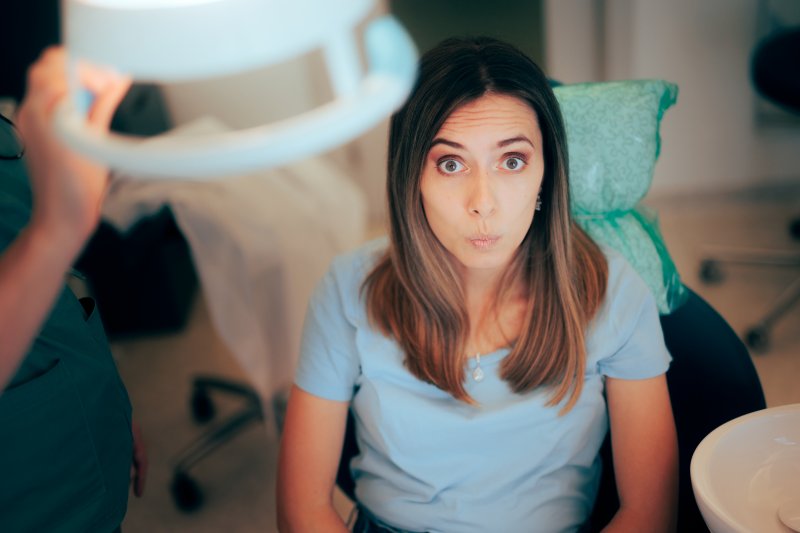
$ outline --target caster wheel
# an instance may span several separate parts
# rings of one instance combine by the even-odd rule
[[[792,237],[796,240],[800,240],[800,218],[798,218],[793,220],[790,224],[789,230]]]
[[[205,423],[212,419],[215,415],[215,407],[209,395],[204,389],[199,388],[195,388],[191,400],[191,410],[194,420],[199,423]]]
[[[197,483],[186,474],[181,472],[176,472],[171,485],[171,492],[175,503],[178,508],[185,512],[191,512],[202,506],[203,500],[203,494]]]
[[[745,341],[747,345],[755,351],[762,352],[767,350],[769,346],[769,335],[766,329],[759,327],[755,327],[748,330],[745,334]]]
[[[717,262],[713,260],[704,260],[701,264],[699,274],[701,281],[711,284],[721,282],[724,276]]]

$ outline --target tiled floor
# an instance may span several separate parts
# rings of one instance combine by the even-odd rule
[[[114,344],[120,369],[129,390],[135,412],[148,444],[151,467],[146,494],[141,500],[132,499],[123,529],[127,533],[180,532],[256,532],[274,531],[274,489],[277,436],[271,420],[265,425],[253,427],[191,471],[205,491],[205,506],[188,515],[175,508],[169,490],[173,457],[201,429],[192,422],[188,412],[189,385],[192,376],[200,372],[243,378],[233,359],[214,333],[201,296],[196,302],[188,328],[180,334]],[[660,212],[663,234],[684,281],[708,300],[738,331],[742,331],[757,320],[784,288],[800,273],[800,269],[766,269],[738,267],[725,270],[726,279],[719,285],[703,285],[697,277],[698,265],[712,245],[737,245],[790,249],[800,254],[800,243],[792,242],[784,229],[791,216],[800,215],[797,190],[788,191],[709,198],[671,199],[652,203]],[[753,357],[771,406],[800,402],[800,309],[798,305],[774,328],[771,351]],[[221,402],[220,410],[230,409],[234,404]]]

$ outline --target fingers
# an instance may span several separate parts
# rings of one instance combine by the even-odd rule
[[[88,112],[88,119],[90,126],[94,129],[105,130],[109,127],[115,111],[131,86],[131,78],[106,69],[102,69],[83,63],[78,66],[78,72],[81,85],[93,94],[94,100]]]
[[[48,236],[58,236],[57,241],[67,249],[77,253],[96,227],[100,217],[100,207],[108,181],[108,171],[102,164],[91,160],[69,149],[56,134],[53,122],[55,109],[66,98],[69,89],[67,55],[63,48],[53,47],[45,50],[29,70],[26,94],[15,120],[26,147],[26,163],[34,197],[31,225]],[[113,109],[124,93],[123,84],[117,81],[106,81],[93,85],[102,92],[97,101],[102,102],[97,117],[107,125],[110,121]],[[88,78],[92,84],[96,76],[90,73]],[[114,104],[106,103],[108,98]]]
[[[68,92],[67,54],[64,47],[48,47],[29,70],[26,98],[22,108],[42,119],[49,120],[58,104],[65,98]],[[88,121],[91,128],[101,130],[108,129],[115,110],[130,87],[131,79],[107,69],[81,63],[77,67],[79,84],[93,95],[93,102],[88,112]]]
[[[42,132],[47,130],[50,118],[55,107],[67,94],[68,88],[66,81],[65,54],[63,49],[52,47],[45,50],[40,57],[28,70],[26,93],[19,110],[17,117],[17,122],[23,137],[30,141],[30,137],[36,139]]]
[[[25,100],[29,105],[28,107],[42,115],[49,115],[53,110],[55,106],[67,93],[68,89],[66,71],[66,53],[62,47],[51,47],[46,49],[28,71],[26,94]]]

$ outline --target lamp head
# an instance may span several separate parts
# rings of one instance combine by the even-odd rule
[[[416,50],[409,36],[391,15],[370,21],[364,31],[364,49],[369,63],[366,72],[362,67],[355,32],[356,26],[367,19],[376,0],[66,0],[64,18],[65,43],[73,72],[75,63],[81,59],[131,76],[134,81],[160,83],[197,80],[242,72],[284,61],[321,48],[336,99],[299,116],[251,128],[208,137],[154,139],[145,141],[111,133],[99,133],[87,127],[79,88],[73,83],[70,97],[56,112],[56,129],[71,148],[133,175],[190,178],[215,177],[270,167],[312,155],[352,140],[398,108],[409,94],[416,75]]]
[[[231,74],[281,62],[323,46],[338,33],[352,30],[374,7],[375,0],[349,0],[341,2],[326,0],[67,0],[64,21],[65,42],[70,55],[132,75],[137,80],[151,82],[178,82]]]

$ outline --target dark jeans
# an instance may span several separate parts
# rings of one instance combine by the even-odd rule
[[[357,509],[357,518],[352,529],[352,533],[413,533],[408,531],[395,528],[382,523],[363,507],[359,505]],[[578,533],[587,533],[591,530],[588,523],[578,530]]]
[[[358,508],[356,522],[353,526],[352,533],[413,533],[413,532],[395,528],[382,523],[363,507],[359,505]],[[587,533],[591,530],[587,522],[577,533]]]
[[[394,528],[382,523],[364,507],[358,504],[357,511],[357,517],[352,529],[352,533],[414,533],[405,530]]]

